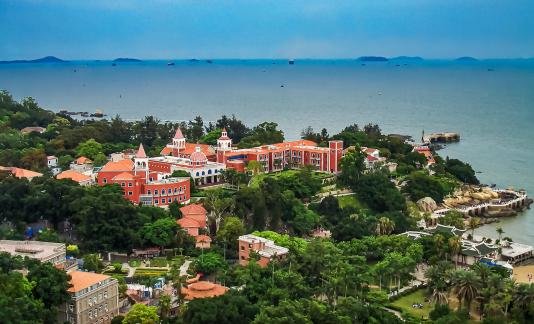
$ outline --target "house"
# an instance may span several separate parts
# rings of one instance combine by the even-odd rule
[[[0,172],[8,172],[12,174],[14,176],[18,178],[25,178],[31,181],[33,178],[43,176],[43,174],[38,172],[36,172],[29,170],[16,167],[6,167],[0,166]]]
[[[180,210],[184,218],[190,218],[195,220],[199,223],[202,228],[205,228],[207,223],[207,212],[205,208],[200,204],[190,204],[180,208]]]
[[[375,169],[382,166],[386,164],[386,158],[380,156],[380,152],[378,149],[365,147],[360,147],[361,153],[365,155],[364,163],[367,169]]]
[[[420,145],[414,147],[413,152],[416,152],[425,156],[427,162],[427,166],[430,166],[436,163],[430,148],[428,145]]]
[[[457,255],[453,255],[452,259],[460,264],[470,266],[478,262],[482,259],[496,259],[498,252],[498,247],[494,245],[483,242],[475,242],[467,240],[461,240],[461,252]]]
[[[69,167],[70,169],[81,173],[90,172],[93,170],[93,161],[87,158],[87,157],[82,156],[80,157],[79,157],[70,164]]]
[[[56,179],[70,179],[74,181],[83,186],[92,185],[93,181],[92,177],[89,176],[79,172],[72,170],[67,170],[60,173],[56,176]]]
[[[45,132],[46,130],[45,128],[36,126],[38,127],[27,127],[20,129],[21,133],[25,134],[29,134],[33,132],[40,133],[40,134]]]
[[[195,237],[196,243],[196,248],[205,249],[209,249],[211,244],[212,240],[208,235],[199,235]]]
[[[202,227],[199,222],[194,219],[184,217],[179,219],[178,218],[177,222],[183,230],[185,230],[190,236],[195,237],[196,237],[200,235],[199,231]]]
[[[133,160],[127,159],[116,161],[109,161],[98,171],[97,180],[98,185],[103,186],[109,184],[119,184],[123,189],[125,198],[136,204],[140,204],[154,206],[167,207],[170,203],[175,202],[183,204],[188,203],[190,199],[190,182],[189,178],[181,177],[171,177],[171,173],[151,168],[150,162],[141,144]]]
[[[47,166],[51,171],[53,175],[56,175],[60,173],[61,172],[61,168],[58,167],[58,158],[54,156],[47,156]]]
[[[181,287],[181,292],[185,300],[189,301],[194,299],[203,298],[208,298],[220,296],[225,294],[230,288],[214,283],[206,281],[199,281],[187,285],[186,287]]]
[[[67,290],[70,295],[70,300],[59,308],[58,322],[62,323],[67,322],[80,324],[91,323],[110,323],[113,318],[119,314],[118,301],[119,297],[118,286],[118,281],[111,276],[89,272],[77,271],[73,271],[68,274],[71,276],[70,284],[73,285]]]
[[[59,243],[36,241],[24,241],[4,240],[0,240],[0,252],[6,252],[14,256],[20,256],[24,258],[26,257],[37,260],[41,262],[47,262],[57,266],[64,266],[66,261],[66,245],[63,243]]]
[[[259,257],[258,264],[262,267],[266,267],[272,259],[282,259],[289,251],[287,248],[276,245],[273,241],[257,236],[249,234],[238,237],[239,245],[239,263],[243,266],[248,264],[252,253],[256,253]]]

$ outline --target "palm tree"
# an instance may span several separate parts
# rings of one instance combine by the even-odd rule
[[[434,288],[430,297],[431,302],[442,305],[448,304],[448,292],[446,291],[440,290],[436,288],[435,289]]]
[[[395,227],[395,226],[394,222],[390,219],[386,217],[381,217],[378,221],[376,225],[375,232],[378,235],[388,235],[392,233]]]
[[[480,284],[480,279],[475,273],[471,271],[458,270],[453,274],[452,287],[453,291],[456,293],[459,303],[458,310],[461,310],[462,302],[465,301],[468,312],[470,309],[471,303],[478,295]]]
[[[474,237],[474,230],[477,228],[480,223],[480,219],[476,217],[470,217],[469,221],[468,222],[468,229],[471,230],[471,236]]]
[[[169,295],[163,294],[162,294],[159,299],[159,304],[160,316],[162,319],[166,319],[168,317],[171,307],[171,299]]]
[[[499,243],[501,240],[503,232],[504,234],[504,229],[503,231],[502,227],[497,227],[496,232],[498,233],[499,239]]]
[[[443,248],[445,241],[444,236],[440,234],[436,234],[434,237],[434,242],[438,251],[439,255],[442,256],[443,254]]]
[[[452,255],[456,256],[455,261],[455,269],[457,266],[458,260],[458,256],[461,250],[461,246],[462,248],[460,237],[450,237],[448,241],[448,245]]]

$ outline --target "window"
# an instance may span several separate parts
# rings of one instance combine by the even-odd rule
[[[174,190],[175,195],[178,191],[178,188],[175,187]]]
[[[105,178],[103,178],[102,181],[105,185],[107,183],[107,179]]]
[[[104,299],[107,299],[107,290],[106,292],[105,290],[103,295]],[[106,305],[106,307],[107,307],[107,306]]]
[[[162,204],[165,204],[166,203],[166,199],[164,198],[161,199]]]
[[[212,172],[211,168],[209,171],[208,169],[208,174],[211,174]]]
[[[88,313],[90,319],[94,318],[93,317],[93,313],[91,309],[90,309]]]
[[[245,260],[245,257],[243,256],[241,256],[241,260]]]
[[[133,194],[132,190],[131,192],[130,190],[128,193],[129,196],[132,196]]]
[[[241,246],[241,250],[245,250],[245,247],[243,246]]]
[[[151,190],[147,190],[147,194],[150,195],[151,194]]]
[[[125,187],[125,183],[123,181],[121,184],[121,187]]]
[[[132,187],[133,185],[130,181],[128,184],[128,187]]]
[[[154,191],[155,196],[156,195],[158,195],[158,191],[156,188]]]
[[[98,296],[98,300],[101,301],[102,299],[102,293],[99,293]]]
[[[154,204],[158,204],[159,202],[159,200],[157,199],[155,199]]]
[[[162,189],[161,192],[162,195],[165,195],[166,192],[165,189]]]
[[[74,312],[74,304],[69,304],[69,310],[70,312]]]

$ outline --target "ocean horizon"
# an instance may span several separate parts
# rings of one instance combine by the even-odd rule
[[[110,117],[118,115],[125,119],[138,119],[151,114],[161,120],[190,120],[199,114],[206,122],[216,120],[222,115],[233,115],[252,126],[264,121],[276,121],[289,140],[298,138],[302,129],[311,125],[317,132],[324,127],[333,135],[349,124],[377,123],[384,132],[409,135],[418,141],[423,130],[427,133],[445,131],[460,132],[460,143],[446,145],[439,155],[458,158],[471,164],[482,182],[503,187],[525,188],[530,196],[534,195],[534,180],[529,176],[534,156],[534,127],[534,59],[481,60],[473,62],[444,60],[364,62],[353,59],[332,60],[296,59],[294,66],[282,59],[231,60],[209,59],[213,62],[168,59],[111,65],[111,61],[86,60],[55,63],[0,64],[0,88],[9,91],[17,100],[30,95],[45,108],[55,111],[64,110],[93,112],[100,109]],[[477,229],[474,233],[496,237],[495,228],[499,225],[517,241],[534,245],[534,213],[530,210],[520,215]]]

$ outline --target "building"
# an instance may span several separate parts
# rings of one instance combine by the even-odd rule
[[[80,157],[79,157],[70,164],[69,167],[71,170],[76,171],[80,173],[83,173],[92,172],[94,168],[93,165],[93,161],[83,156],[82,156]]]
[[[258,264],[262,267],[264,267],[268,265],[270,261],[276,258],[280,259],[284,257],[289,251],[287,248],[278,246],[272,241],[255,235],[248,234],[239,237],[239,261],[240,265],[247,265],[250,259],[251,253],[257,253],[259,256]]]
[[[26,257],[44,262],[48,262],[58,266],[65,266],[66,258],[66,247],[64,243],[59,243],[36,241],[24,241],[0,240],[0,252],[6,252],[14,256]]]
[[[62,168],[58,167],[58,158],[55,156],[47,156],[47,166],[51,171],[53,175],[56,175],[60,173]]]
[[[415,146],[413,150],[413,152],[416,152],[425,156],[427,162],[427,166],[430,166],[436,163],[430,148],[428,145],[422,145],[418,146]]]
[[[58,317],[58,322],[62,323],[66,322],[79,324],[90,323],[110,323],[113,318],[119,314],[118,306],[119,302],[118,281],[110,276],[94,273],[79,271],[70,271],[71,280],[70,282],[72,286],[68,290],[72,300],[61,306]]]
[[[180,128],[177,128],[175,135],[172,140],[172,143],[168,144],[160,153],[161,155],[166,156],[170,156],[188,159],[190,159],[192,154],[199,149],[206,157],[209,161],[216,162],[216,153],[215,149],[211,146],[206,144],[199,144],[187,143],[185,138]]]
[[[0,166],[0,172],[8,172],[12,174],[14,176],[18,178],[25,178],[31,181],[33,178],[42,176],[43,174],[41,173],[29,170],[16,167],[8,167]]]
[[[84,186],[90,185],[94,182],[92,177],[82,173],[72,170],[67,170],[60,173],[56,176],[56,179],[69,179],[76,182],[81,185]]]
[[[110,161],[99,170],[97,177],[97,183],[102,186],[109,184],[117,184],[123,188],[125,198],[136,204],[139,204],[164,207],[173,202],[177,202],[183,204],[189,203],[190,197],[190,182],[189,178],[181,177],[171,177],[171,172],[167,172],[151,169],[149,160],[141,144],[133,160],[127,159],[116,161]]]
[[[195,237],[195,238],[199,237],[201,229],[205,230],[207,227],[207,211],[202,205],[198,204],[192,204],[179,208],[182,214],[182,218],[178,219],[177,222],[189,235]],[[207,243],[208,247],[211,242],[211,238],[208,243],[208,241],[204,239],[205,243]],[[206,244],[199,244],[202,246],[206,246]]]
[[[195,247],[201,249],[209,249],[211,245],[212,239],[207,235],[199,235],[195,237],[196,242]]]
[[[224,130],[222,136],[218,139],[217,146],[217,162],[225,164],[229,168],[233,168],[240,172],[243,172],[247,163],[251,161],[257,161],[261,164],[263,172],[274,172],[283,170],[286,168],[299,168],[306,165],[311,165],[319,172],[337,173],[340,171],[339,164],[343,155],[343,141],[329,141],[329,147],[320,147],[314,142],[307,140],[300,140],[256,147],[248,149],[234,149],[231,145],[231,140]]]
[[[199,298],[208,298],[220,296],[224,294],[230,289],[224,286],[206,281],[199,281],[187,285],[187,287],[182,287],[181,292],[184,297],[184,299],[188,301]]]
[[[33,132],[39,133],[41,134],[45,132],[46,130],[45,128],[36,126],[38,127],[26,127],[22,129],[21,128],[21,133],[25,134],[29,134]]]

